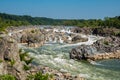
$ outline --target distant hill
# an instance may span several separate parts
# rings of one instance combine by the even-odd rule
[[[43,17],[33,17],[26,15],[21,16],[19,15],[15,15],[3,13],[0,13],[0,31],[4,30],[6,27],[13,26],[29,25],[63,25],[72,26],[87,27],[111,27],[120,28],[120,16],[118,16],[111,18],[107,17],[103,19],[105,20],[97,19],[90,19],[86,20],[82,19],[55,19]]]

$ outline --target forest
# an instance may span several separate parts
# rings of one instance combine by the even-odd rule
[[[24,26],[29,25],[58,25],[73,26],[83,27],[87,27],[96,28],[94,27],[107,28],[105,27],[110,28],[115,28],[120,29],[120,16],[110,17],[106,17],[103,19],[55,19],[43,17],[32,17],[28,15],[24,15],[20,16],[22,15],[17,15],[2,13],[0,13],[0,31],[4,31],[7,27],[14,26],[16,27],[24,25]]]

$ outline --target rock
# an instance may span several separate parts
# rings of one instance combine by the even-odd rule
[[[0,59],[3,61],[0,63],[1,69],[0,70],[0,74],[3,74],[1,75],[5,74],[9,74],[14,75],[17,79],[18,80],[25,80],[25,79],[27,75],[25,71],[23,69],[23,65],[21,61],[20,60],[19,53],[19,49],[17,45],[17,42],[16,41],[12,42],[9,40],[12,38],[8,37],[2,37],[4,38],[0,38]]]
[[[120,58],[120,53],[116,51],[120,50],[120,38],[113,36],[108,37],[110,36],[106,37],[103,39],[99,40],[95,42],[91,45],[82,45],[78,47],[72,49],[70,53],[70,58],[72,59],[83,60],[81,59],[85,60],[89,59],[93,60],[106,59],[115,59]]]
[[[113,36],[109,37],[105,37],[104,39],[96,41],[93,45],[94,46],[98,49],[96,50],[103,53],[104,52],[113,52],[117,50],[120,50],[120,38]]]
[[[111,36],[118,36],[118,37],[120,36],[115,34],[120,32],[120,30],[119,29],[111,28],[93,28],[92,30],[92,34],[96,35],[105,36],[105,37],[113,35]]]
[[[73,80],[87,80],[79,75],[76,75],[78,76],[75,76]]]
[[[72,77],[70,73],[64,73],[64,78],[70,79],[68,78]]]
[[[74,36],[72,39],[72,42],[75,43],[88,41],[88,38],[84,38],[79,35],[76,35],[78,36]]]
[[[74,59],[83,60],[81,59],[85,60],[89,57],[88,56],[93,54],[97,51],[95,50],[96,48],[92,46],[82,45],[76,48],[73,48],[70,53],[70,58],[72,59]]]
[[[83,28],[75,27],[74,29],[73,27],[71,31],[75,33],[79,33],[86,34],[91,34],[92,32],[92,28],[84,27]]]
[[[33,29],[31,30],[26,30],[28,31],[25,30],[20,39],[20,42],[23,43],[28,43],[26,44],[30,47],[38,47],[42,46],[45,41],[45,35],[38,29]]]

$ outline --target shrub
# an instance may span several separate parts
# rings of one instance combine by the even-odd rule
[[[0,80],[16,80],[14,76],[12,75],[7,74],[5,75],[0,75]]]
[[[28,56],[28,52],[24,52],[26,53],[20,53],[19,57],[20,55],[20,60],[23,61],[25,61],[25,57]]]
[[[31,69],[31,67],[27,65],[24,65],[24,70],[26,71]]]

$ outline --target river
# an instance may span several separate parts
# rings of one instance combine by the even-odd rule
[[[58,42],[50,40],[43,45],[42,47],[36,48],[30,48],[22,47],[25,51],[29,51],[29,53],[32,57],[36,58],[34,60],[35,63],[45,66],[47,66],[54,69],[58,70],[62,72],[68,72],[72,74],[73,75],[81,75],[79,76],[84,77],[88,80],[120,80],[120,60],[115,59],[109,60],[101,60],[91,63],[86,62],[88,61],[77,61],[69,58],[69,53],[71,50],[73,48],[79,45],[86,44],[84,45],[89,45],[94,44],[92,43],[98,40],[103,37],[98,36],[88,35],[84,35],[80,34],[83,35],[81,36],[88,37],[88,41],[85,42],[81,42],[73,44],[63,43],[65,42],[61,41]],[[60,31],[62,31],[65,32],[65,30],[67,34],[70,33],[71,33],[68,29],[67,27],[67,31],[66,29]],[[55,29],[55,31],[59,31],[59,29]]]

